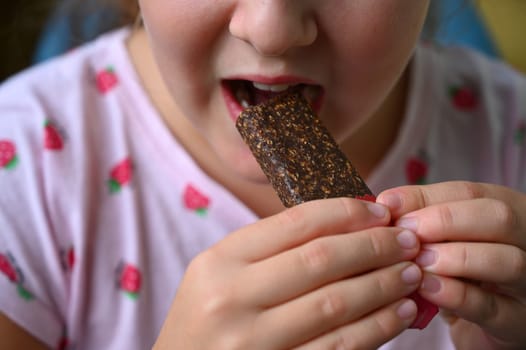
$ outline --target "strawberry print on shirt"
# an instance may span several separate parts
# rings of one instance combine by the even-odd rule
[[[193,211],[200,216],[206,216],[210,205],[210,199],[191,184],[188,184],[184,191],[183,200],[186,208]]]
[[[520,145],[520,146],[523,145],[526,139],[526,121],[522,120],[523,121],[520,121],[516,128],[515,132],[514,137],[515,144]]]
[[[470,111],[476,109],[479,103],[477,94],[475,92],[472,88],[466,85],[454,85],[449,88],[449,93],[453,106],[459,110],[466,111]]]
[[[15,145],[12,141],[8,140],[0,140],[0,169],[8,169],[6,170],[12,169],[16,167],[18,163],[18,158]]]
[[[45,149],[54,151],[58,151],[62,150],[64,146],[64,142],[63,133],[59,129],[57,125],[52,121],[48,119],[44,124],[44,145]]]
[[[56,349],[59,350],[67,350],[70,346],[70,340],[68,336],[68,332],[66,327],[64,327],[62,336],[60,337],[56,346]]]
[[[21,270],[18,266],[13,256],[9,253],[4,254],[0,253],[0,273],[4,274],[9,280],[12,284],[16,286],[19,296],[23,299],[29,301],[34,298],[32,294],[24,287],[24,278],[23,274]]]
[[[425,151],[420,151],[418,155],[410,158],[406,162],[406,175],[407,183],[411,185],[421,185],[427,183],[427,178],[429,165],[429,161]]]
[[[126,158],[121,161],[113,167],[110,173],[110,178],[108,181],[108,186],[111,193],[117,193],[121,191],[123,187],[130,183],[132,179],[133,175],[133,167],[132,162],[130,158]]]
[[[64,249],[61,249],[60,254],[60,260],[64,271],[72,271],[75,264],[75,251],[73,246],[69,247]]]
[[[96,74],[96,83],[98,91],[102,94],[106,94],[114,89],[118,85],[119,81],[114,69],[113,66],[109,66]]]
[[[131,299],[136,300],[139,296],[141,288],[142,280],[142,276],[140,270],[135,266],[131,264],[121,262],[118,266],[116,271],[117,281],[117,285],[118,289],[122,291]]]

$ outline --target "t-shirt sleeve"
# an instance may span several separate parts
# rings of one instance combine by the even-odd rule
[[[516,157],[519,167],[517,176],[518,178],[518,187],[522,192],[526,193],[526,76],[521,75],[518,79],[517,86],[518,91],[517,94],[517,118],[514,126],[513,137],[514,144],[517,148],[516,152],[518,153]]]
[[[54,349],[64,332],[65,302],[67,298],[67,280],[63,260],[64,253],[54,232],[54,222],[50,214],[53,210],[46,191],[46,177],[42,166],[49,151],[45,145],[52,141],[46,123],[46,110],[38,101],[38,97],[23,85],[9,82],[0,91],[0,311],[28,332]]]
[[[501,102],[500,108],[496,109],[501,112],[500,118],[505,121],[503,129],[502,165],[506,181],[506,185],[526,193],[526,76],[523,75],[505,66],[501,66],[500,72],[496,72],[495,76],[497,81],[495,95]]]

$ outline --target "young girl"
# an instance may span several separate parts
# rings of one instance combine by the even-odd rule
[[[238,0],[140,0],[143,27],[116,30],[49,63],[21,74],[0,87],[0,349],[375,349],[523,349],[526,343],[526,136],[526,80],[511,69],[466,50],[436,48],[418,43],[430,0],[266,1]],[[376,204],[348,198],[314,201],[285,211],[233,124],[245,104],[268,97],[298,84],[315,104],[317,113],[378,196]],[[408,295],[416,291],[443,311],[424,331],[408,330],[418,310]]]

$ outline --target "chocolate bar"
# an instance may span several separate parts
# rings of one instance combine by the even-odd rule
[[[310,200],[339,197],[348,197],[368,199],[375,198],[354,167],[341,150],[332,136],[313,112],[306,100],[298,90],[292,92],[281,94],[268,102],[251,107],[242,112],[236,123],[237,128],[285,206],[290,207]]]
[[[332,136],[312,110],[310,106],[299,90],[292,89],[263,103],[244,110],[236,121],[236,126],[241,136],[245,141],[282,202],[287,208],[311,200],[340,197],[349,197],[375,201],[375,197],[357,171],[341,150]],[[417,303],[418,314],[411,328],[424,329],[438,312],[438,308],[416,293],[409,296]]]

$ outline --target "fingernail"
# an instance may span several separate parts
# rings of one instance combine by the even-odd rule
[[[417,246],[417,239],[416,235],[412,232],[407,230],[403,231],[397,235],[397,242],[398,240],[400,246],[405,249],[411,249]]]
[[[374,203],[366,203],[366,205],[369,211],[375,216],[379,218],[382,218],[386,216],[387,214],[387,208],[382,205]]]
[[[406,300],[398,307],[397,312],[398,316],[403,319],[412,319],[414,315],[415,315],[417,311],[417,307],[414,301],[410,300]]]
[[[432,276],[428,275],[426,275],[423,280],[422,282],[421,289],[426,292],[429,293],[438,293],[441,289],[441,282],[436,278]]]
[[[386,194],[379,197],[379,202],[380,202],[385,205],[392,210],[395,210],[401,208],[401,204],[402,204],[401,200],[399,196],[395,194],[389,193],[390,194]]]
[[[418,231],[417,230],[418,223],[416,219],[417,218],[413,218],[407,217],[406,218],[402,218],[396,222],[396,226],[410,230],[414,232]]]
[[[419,266],[423,267],[427,267],[432,265],[436,263],[438,256],[437,252],[433,250],[428,249],[424,249],[416,258],[415,261]]]
[[[415,265],[410,265],[410,266],[403,270],[401,274],[401,275],[402,280],[407,284],[411,284],[410,285],[418,283],[421,279],[421,270]]]

